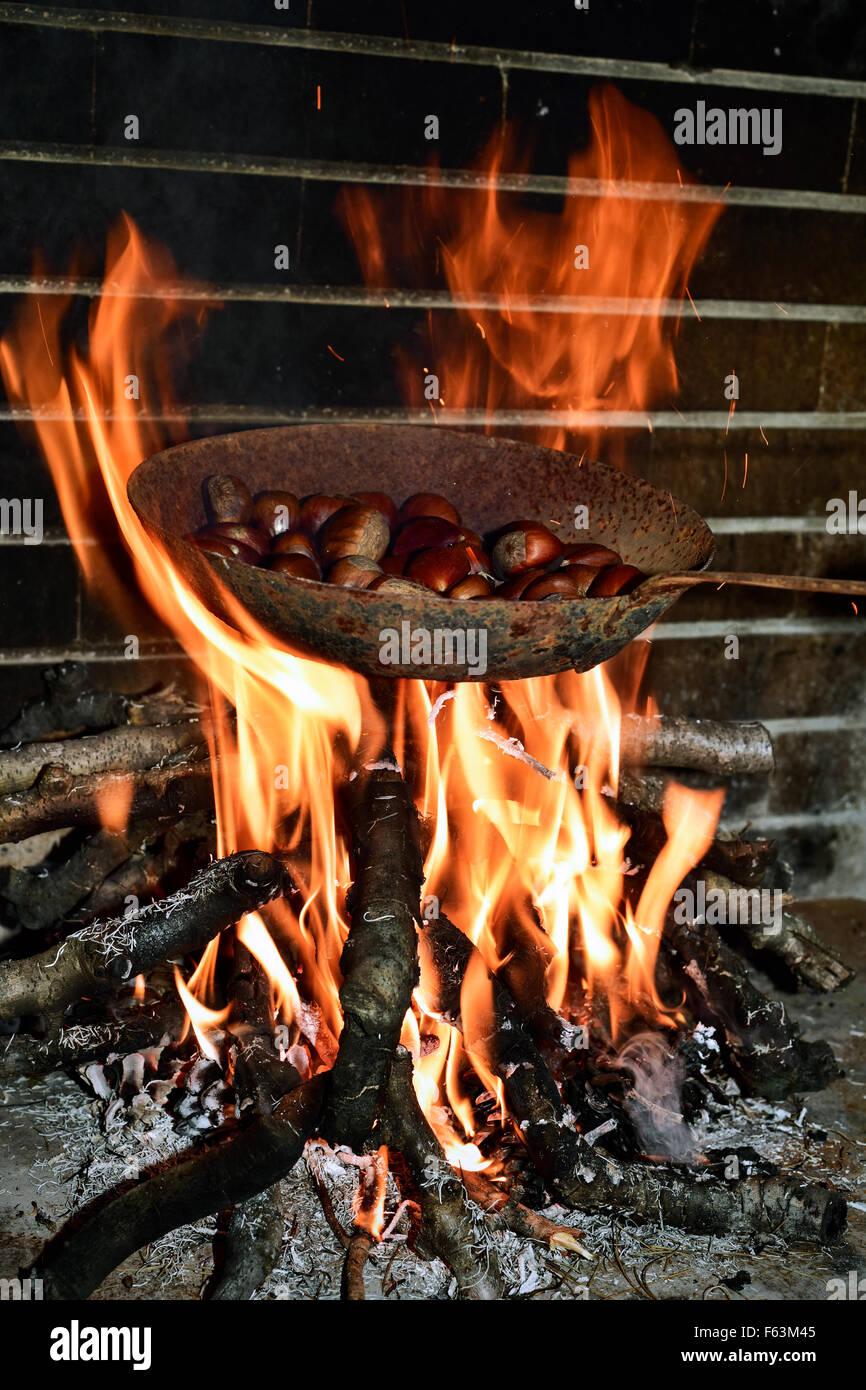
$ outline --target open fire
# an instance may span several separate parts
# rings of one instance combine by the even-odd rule
[[[698,1017],[713,1018],[741,1082],[770,1095],[753,1052],[791,1059],[790,1088],[824,1084],[834,1070],[767,1001],[756,1043],[739,1012],[752,987],[730,965],[731,950],[690,923],[668,934],[674,892],[715,851],[724,791],[670,783],[653,809],[621,795],[623,731],[629,730],[628,768],[641,764],[658,717],[655,703],[641,694],[642,664],[632,653],[609,667],[496,683],[377,682],[289,651],[225,590],[223,617],[206,606],[177,564],[141,524],[125,488],[139,462],[166,447],[165,417],[183,431],[183,409],[173,398],[170,364],[185,333],[199,329],[209,305],[207,287],[180,283],[167,257],[124,218],[110,239],[102,297],[94,304],[86,353],[64,340],[64,301],[30,298],[0,350],[9,398],[38,411],[36,426],[88,584],[123,613],[123,582],[87,535],[119,528],[142,592],[193,661],[202,682],[219,860],[245,857],[249,906],[232,933],[214,929],[191,974],[175,967],[176,987],[202,1057],[235,1079],[256,1064],[227,1046],[250,1023],[231,982],[261,974],[268,995],[264,1015],[278,1065],[297,1073],[295,1129],[352,1145],[359,1170],[354,1225],[375,1242],[394,1224],[384,1209],[392,1150],[424,1175],[441,1145],[449,1164],[436,1210],[421,1191],[422,1226],[468,1296],[500,1296],[494,1266],[476,1278],[477,1259],[455,1253],[465,1212],[460,1173],[476,1203],[492,1212],[511,1184],[515,1135],[559,1202],[623,1205],[701,1230],[788,1221],[794,1231],[827,1236],[841,1226],[840,1202],[829,1193],[768,1177],[738,1186],[690,1177],[670,1161],[707,1168],[683,1119],[684,1043]],[[387,293],[392,263],[424,284],[439,257],[460,312],[444,330],[431,319],[425,361],[400,361],[407,399],[440,414],[480,408],[547,412],[540,440],[561,449],[572,443],[572,420],[583,411],[646,409],[677,391],[671,314],[720,209],[712,204],[610,196],[570,201],[560,215],[515,209],[496,192],[456,197],[433,187],[392,210],[355,189],[340,199],[368,284]],[[382,1033],[373,1072],[340,1072],[353,1036],[364,1059],[370,1013],[354,1015],[361,933],[390,991],[392,959],[368,924],[388,917],[389,896],[371,885],[385,863],[394,880],[393,899],[414,910],[420,970],[398,1028],[402,1048],[388,1078],[394,1043]],[[607,88],[591,100],[593,144],[571,164],[570,178],[682,183],[675,152],[653,120]],[[339,1130],[340,1103],[320,1093],[332,1075],[337,1093],[359,1078],[369,1086],[372,1122]],[[133,787],[120,782],[100,792],[98,814],[104,831],[123,834],[133,814]],[[251,890],[251,853],[288,870],[287,891]],[[382,839],[375,799],[395,805],[403,840]],[[484,156],[488,172],[516,167],[514,143],[500,141]],[[406,1097],[406,1055],[426,1127],[421,1131]],[[346,492],[377,487],[376,477],[346,477]],[[598,450],[600,431],[583,430],[579,453]],[[579,314],[556,309],[562,295],[583,299]]]

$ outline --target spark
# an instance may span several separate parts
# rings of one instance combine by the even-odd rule
[[[687,296],[697,318],[698,322],[702,322],[701,317],[696,307],[688,287],[685,287],[685,292]]]
[[[744,473],[743,477],[742,488],[745,488],[748,474],[748,454],[746,451],[744,459]]]
[[[486,340],[486,334],[484,328],[480,322],[476,321],[475,325],[478,329],[481,335],[482,339]]]
[[[783,306],[774,301],[774,306],[778,308],[783,315],[788,316],[788,311],[783,308]]]
[[[759,426],[759,430],[762,438],[766,446],[769,447],[769,443],[765,434],[762,426]]]
[[[728,474],[726,450],[723,451],[724,463],[724,477],[723,488],[720,501],[724,500],[727,484],[727,478]]]
[[[338,354],[333,348],[330,344],[327,344],[327,350],[336,358],[341,361],[341,362],[346,360]]]
[[[855,615],[859,615],[859,611],[856,603],[852,599],[851,605]]]
[[[48,342],[43,320],[42,316],[41,305],[37,298],[36,306],[43,338],[51,365],[54,366],[54,362]]]
[[[321,86],[320,83],[317,87],[317,110],[322,110],[321,101]]]
[[[669,496],[674,516],[675,522],[678,528],[678,520],[676,508],[672,493],[669,492]]]

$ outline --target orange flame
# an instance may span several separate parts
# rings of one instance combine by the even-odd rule
[[[89,353],[65,346],[62,332],[68,301],[31,297],[0,346],[0,365],[12,405],[36,410],[35,430],[55,481],[67,527],[89,585],[133,620],[124,585],[99,544],[117,528],[132,559],[138,587],[202,674],[214,718],[209,729],[220,854],[255,846],[288,856],[301,901],[278,901],[241,922],[238,935],[271,977],[274,1006],[290,1029],[299,1030],[306,999],[316,1004],[328,1039],[341,1029],[339,959],[348,929],[344,905],[350,859],[334,813],[334,790],[348,774],[336,747],[354,751],[373,709],[365,682],[344,670],[300,658],[276,642],[226,596],[231,625],[204,608],[169,558],[141,526],[126,497],[126,482],[134,467],[177,435],[184,413],[172,397],[171,345],[203,323],[203,293],[194,308],[176,293],[176,273],[166,252],[148,245],[126,217],[109,238],[104,292],[91,311]],[[475,1138],[478,1084],[504,1104],[491,1050],[495,1029],[489,972],[506,971],[517,954],[530,961],[534,987],[553,1009],[582,1020],[602,993],[614,1038],[636,1013],[669,1022],[652,980],[663,915],[675,887],[711,837],[722,795],[673,792],[665,812],[669,838],[633,914],[623,910],[627,832],[614,813],[621,718],[638,709],[639,665],[628,688],[607,670],[503,684],[493,709],[483,686],[467,684],[451,690],[409,681],[398,693],[394,746],[402,763],[405,747],[421,752],[419,804],[431,833],[426,860],[426,901],[443,905],[480,953],[464,979],[460,1005],[463,1035],[429,1010],[419,989],[403,1028],[419,1099],[452,1164],[469,1168],[487,1166]],[[368,283],[384,290],[392,263],[410,267],[416,286],[429,281],[424,247],[436,247],[459,312],[431,323],[425,357],[447,407],[550,411],[544,442],[564,445],[557,410],[642,410],[677,389],[670,302],[678,298],[718,213],[718,206],[615,194],[614,180],[676,183],[676,154],[654,119],[607,87],[591,95],[592,144],[568,166],[573,193],[558,214],[518,206],[510,193],[426,190],[407,194],[399,215],[382,199],[356,187],[341,194],[341,211],[354,237]],[[180,992],[203,1050],[218,1058],[214,1035],[229,1014],[211,1006],[219,942],[214,941]],[[481,161],[487,173],[524,168],[511,134],[496,137]],[[371,1232],[381,1234],[382,1165],[358,1209]],[[403,373],[408,400],[424,402],[422,372],[404,356]],[[105,824],[122,824],[129,807],[104,806]]]

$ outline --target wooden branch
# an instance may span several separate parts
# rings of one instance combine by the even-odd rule
[[[345,1257],[341,1287],[341,1301],[366,1301],[366,1294],[363,1275],[367,1260],[375,1243],[370,1235],[362,1231],[355,1231],[350,1240]]]
[[[5,1040],[0,1047],[0,1081],[8,1081],[15,1077],[43,1075],[58,1069],[72,1070],[91,1061],[103,1061],[113,1053],[124,1056],[143,1049],[180,1039],[186,1019],[186,1013],[179,999],[170,996],[152,1010],[141,1009],[123,1022],[100,1022],[92,1024],[76,1024],[42,1040],[20,1033]]]
[[[72,777],[78,778],[109,772],[132,772],[155,767],[166,759],[195,748],[206,747],[206,736],[198,720],[179,724],[144,726],[119,726],[87,737],[57,741],[43,741],[0,752],[0,794],[24,790],[33,786],[46,766],[65,769]]]
[[[44,1298],[57,1301],[86,1299],[115,1268],[135,1252],[179,1226],[194,1222],[228,1207],[239,1205],[277,1183],[292,1170],[318,1121],[325,1081],[319,1075],[282,1099],[272,1115],[258,1117],[244,1130],[157,1172],[89,1214],[83,1225],[71,1234],[68,1227],[44,1252],[37,1266],[44,1281]]]
[[[817,992],[832,992],[850,983],[855,976],[855,971],[845,964],[837,952],[822,941],[812,924],[783,906],[773,913],[771,921],[751,920],[754,914],[748,910],[738,911],[735,929],[743,934],[755,950],[768,952],[783,962],[800,985]],[[725,895],[726,902],[741,901],[744,891],[728,878],[702,869],[698,876],[704,883],[708,894],[714,890]]]
[[[93,688],[87,665],[68,661],[43,672],[47,695],[27,704],[16,718],[0,732],[0,747],[9,747],[38,740],[66,737],[83,731],[108,729],[121,724],[162,724],[182,722],[201,713],[199,707],[191,703],[170,686],[141,696],[132,696]]]
[[[214,1301],[248,1301],[276,1266],[281,1253],[285,1227],[285,1221],[278,1182],[257,1194],[234,1206],[226,1233],[225,1260],[220,1276],[209,1298]]]
[[[18,927],[27,930],[41,930],[61,920],[72,911],[79,902],[102,883],[106,877],[128,858],[129,845],[125,834],[102,829],[72,854],[63,865],[49,873],[11,868],[0,870],[0,896],[11,910],[9,915]]]
[[[398,770],[392,766],[379,766],[369,773],[352,813],[353,837],[357,870],[348,903],[352,925],[340,961],[343,980],[340,995],[344,1021],[325,1110],[323,1135],[360,1152],[368,1141],[417,977],[416,932],[423,872],[417,844],[417,815],[412,798]]]
[[[90,997],[108,992],[121,982],[151,969],[166,958],[201,949],[213,936],[248,912],[266,903],[285,889],[284,867],[269,855],[251,850],[214,863],[193,879],[185,890],[104,925],[96,921],[39,955],[0,963],[0,1018],[13,1019],[20,1016],[56,1012],[83,995]]]
[[[620,758],[622,766],[655,766],[698,770],[725,777],[738,773],[771,773],[774,768],[773,744],[767,729],[759,722],[727,722],[666,716],[643,717],[628,715],[622,720]]]
[[[820,1090],[843,1075],[827,1042],[805,1042],[781,1001],[767,998],[751,982],[743,963],[712,925],[677,922],[680,911],[670,911],[664,927],[664,938],[680,959],[704,1014],[722,1029],[735,1076],[748,1092],[770,1099],[781,1099],[795,1092]]]
[[[788,1237],[819,1240],[835,1239],[846,1223],[845,1200],[820,1185],[792,1184],[781,1178],[753,1178],[729,1185],[717,1179],[682,1177],[672,1165],[623,1164],[595,1148],[573,1129],[555,1080],[516,1015],[513,1004],[509,1008],[491,976],[493,1014],[489,1036],[467,1040],[503,1083],[507,1104],[533,1162],[554,1192],[566,1205],[580,1209],[613,1208],[630,1210],[646,1221],[663,1221],[696,1232],[719,1232],[735,1230],[779,1230]],[[476,948],[469,943],[469,953],[451,935],[459,930],[442,918],[426,924],[423,931],[445,932],[453,951],[460,950],[465,970]]]
[[[131,792],[129,819],[177,819],[182,813],[213,806],[213,772],[209,761],[193,762],[183,761],[132,773],[109,772],[79,779],[62,767],[46,766],[31,789],[7,795],[0,807],[0,843],[24,839],[44,831],[82,825],[98,827],[101,823],[100,807],[116,798],[125,806]]]
[[[577,1238],[581,1233],[570,1227],[553,1222],[543,1215],[522,1204],[510,1193],[492,1183],[481,1171],[462,1172],[463,1181],[471,1198],[494,1222],[522,1238],[544,1243],[552,1248],[574,1251],[586,1258],[593,1258],[580,1243]]]
[[[499,1300],[503,1295],[503,1283],[495,1248],[483,1220],[473,1209],[460,1179],[448,1162],[418,1103],[412,1079],[413,1067],[411,1055],[403,1047],[397,1047],[391,1068],[383,1126],[388,1145],[401,1153],[414,1178],[422,1213],[422,1232],[429,1247],[449,1266],[457,1281],[460,1298],[479,1301]]]

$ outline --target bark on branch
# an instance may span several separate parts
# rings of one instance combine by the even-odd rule
[[[324,1121],[324,1136],[361,1151],[368,1140],[417,977],[416,930],[423,873],[417,842],[417,814],[410,793],[396,767],[380,765],[371,771],[354,808],[352,823],[357,871],[349,899],[351,927],[340,962],[343,979],[340,996],[344,1020],[337,1059],[333,1067]]]
[[[109,991],[125,980],[148,971],[166,958],[199,950],[215,935],[247,913],[271,900],[285,889],[284,867],[269,855],[251,850],[214,863],[195,877],[184,891],[108,923],[94,922],[39,955],[0,963],[0,1019],[13,1019],[23,1015],[55,1013],[83,995],[95,996]]]

